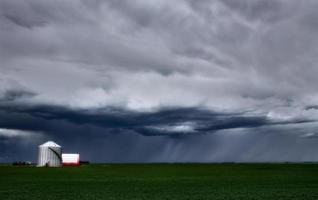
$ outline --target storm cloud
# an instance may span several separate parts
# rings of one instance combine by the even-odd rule
[[[36,159],[36,145],[51,139],[62,145],[66,151],[80,152],[85,159],[98,162],[207,162],[242,161],[246,162],[277,161],[318,161],[317,143],[318,111],[317,107],[318,41],[317,33],[318,25],[317,2],[312,0],[305,1],[289,0],[222,0],[217,1],[197,0],[158,1],[154,0],[119,1],[109,0],[105,1],[19,0],[0,0],[0,163],[20,159]],[[102,157],[96,153],[102,151]]]

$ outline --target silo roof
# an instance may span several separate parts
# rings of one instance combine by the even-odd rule
[[[52,141],[48,141],[43,144],[39,146],[41,147],[61,147],[61,146]]]

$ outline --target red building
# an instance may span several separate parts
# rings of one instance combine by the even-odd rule
[[[79,165],[80,165],[80,154],[62,154],[62,162],[63,166]]]

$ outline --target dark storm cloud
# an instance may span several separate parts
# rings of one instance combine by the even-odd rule
[[[41,26],[45,25],[46,21],[44,16],[45,12],[45,6],[42,6],[33,2],[28,3],[23,1],[2,1],[0,11],[2,20],[6,20],[18,26],[22,26],[20,27],[25,28],[31,29],[34,27]]]
[[[0,0],[0,161],[33,157],[25,150],[49,139],[55,140],[69,151],[79,150],[89,159],[101,161],[247,161],[318,160],[316,135],[318,115],[317,103],[318,99],[317,85],[318,63],[317,13],[318,3],[312,0],[305,1],[289,0],[246,0],[242,1],[228,0],[217,1],[197,0],[158,1],[154,0],[92,1],[33,0],[27,1]],[[95,155],[97,150],[106,154],[103,158]]]
[[[126,110],[119,108],[110,108],[112,107],[86,110],[77,110],[59,106],[45,105],[30,106],[26,105],[12,104],[0,105],[2,118],[0,122],[1,127],[26,130],[33,130],[50,131],[51,126],[46,125],[53,121],[61,120],[70,123],[80,125],[90,125],[113,130],[119,129],[119,132],[131,130],[141,134],[150,136],[157,135],[164,135],[168,136],[190,134],[201,134],[212,133],[220,130],[240,128],[251,128],[265,126],[314,122],[309,119],[299,119],[279,121],[273,121],[265,116],[248,116],[248,113],[221,113],[204,110],[197,108],[163,108],[160,110],[146,113]],[[60,134],[57,132],[54,134]]]
[[[228,6],[235,11],[250,19],[255,20],[259,20],[271,22],[276,22],[285,17],[286,17],[286,11],[290,6],[291,5],[286,5],[283,0],[250,0],[242,1],[228,0],[224,0],[223,3]]]
[[[318,105],[309,105],[305,107],[306,110],[310,110],[311,109],[317,110],[318,109]]]
[[[311,122],[305,120],[301,123],[297,121],[272,122],[264,117],[254,117],[244,116],[244,113],[218,113],[195,108],[172,108],[150,113],[141,113],[112,108],[93,110],[71,110],[67,108],[51,106],[37,106],[7,105],[1,108],[0,117],[0,127],[10,130],[24,130],[20,132],[34,133],[29,138],[38,138],[32,142],[23,136],[17,137],[2,137],[1,142],[3,150],[1,155],[9,160],[22,159],[35,159],[36,154],[24,149],[31,147],[36,152],[36,145],[49,139],[56,141],[63,146],[64,152],[78,152],[82,154],[82,158],[97,162],[185,162],[192,161],[207,162],[211,161],[220,162],[225,160],[230,161],[270,161],[293,160],[293,156],[298,155],[297,159],[307,159],[297,153],[302,146],[299,142],[294,148],[295,152],[281,157],[275,156],[275,151],[261,152],[266,150],[266,145],[272,145],[277,151],[294,142],[294,137],[302,139],[314,139],[313,134],[306,134],[313,129],[304,128]],[[172,128],[181,124],[193,126],[193,130]],[[102,157],[96,153],[97,151],[104,152]],[[8,151],[11,147],[14,143],[14,151]],[[309,140],[304,143],[313,143]],[[39,133],[45,133],[42,137]],[[303,152],[311,152],[309,149]],[[260,145],[255,147],[254,143]]]
[[[8,90],[10,91],[5,91],[1,98],[0,97],[0,102],[5,101],[12,101],[17,100],[23,98],[27,98],[35,96],[37,94],[28,91],[18,90]]]
[[[5,15],[2,16],[4,17],[13,23],[20,26],[31,29],[31,28],[35,26],[39,26],[44,25],[44,22],[28,21],[22,18],[19,18],[15,16]]]

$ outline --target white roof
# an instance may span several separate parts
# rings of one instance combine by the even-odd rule
[[[41,147],[61,147],[61,146],[52,141],[48,141],[43,144],[39,146]]]
[[[61,155],[68,156],[79,156],[79,154],[77,153],[64,153]]]

